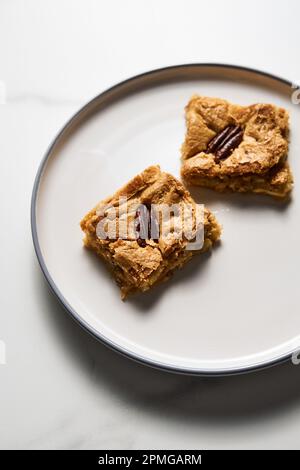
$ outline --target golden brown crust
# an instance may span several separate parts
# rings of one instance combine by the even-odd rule
[[[181,267],[196,253],[208,250],[220,237],[220,228],[214,216],[206,208],[204,214],[204,244],[198,251],[185,250],[188,242],[185,238],[177,238],[171,234],[165,237],[161,236],[158,240],[146,240],[145,246],[141,247],[133,234],[125,239],[99,239],[96,232],[98,223],[101,219],[101,215],[104,211],[107,218],[113,217],[120,229],[125,208],[131,220],[135,217],[137,204],[190,204],[196,207],[194,202],[189,193],[181,183],[168,173],[161,172],[159,166],[151,166],[135,177],[113,195],[101,202],[83,218],[80,225],[85,234],[84,242],[85,246],[93,250],[107,262],[117,282],[120,286],[123,299],[136,290],[145,291],[153,285],[168,279],[173,271]],[[176,220],[174,216],[172,222],[176,232]],[[120,206],[120,197],[124,198]]]
[[[286,160],[288,149],[289,117],[287,111],[270,104],[257,104],[246,106],[235,105],[221,99],[197,96],[193,96],[186,108],[186,119],[187,129],[185,141],[182,147],[182,176],[188,183],[193,184],[212,187],[218,190],[230,189],[236,191],[245,191],[243,184],[247,176],[252,180],[256,179],[256,192],[269,192],[270,179],[272,179],[272,191],[276,196],[283,197],[290,192],[292,185],[292,175]],[[225,159],[218,162],[212,153],[205,153],[208,143],[221,131],[229,125],[241,126],[244,132],[243,139],[237,148]],[[253,191],[248,183],[247,191]],[[269,187],[264,191],[264,184]]]

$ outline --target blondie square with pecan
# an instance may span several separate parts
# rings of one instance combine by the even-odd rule
[[[144,291],[161,282],[167,280],[176,269],[180,268],[186,263],[197,253],[201,253],[208,250],[220,238],[220,228],[213,214],[202,205],[202,219],[199,215],[198,206],[183,185],[171,175],[161,171],[159,166],[151,166],[136,176],[112,196],[102,201],[84,217],[81,223],[81,227],[85,234],[84,245],[92,250],[107,262],[117,283],[121,289],[121,295],[123,299],[133,292]],[[202,232],[202,238],[198,236]]]
[[[293,177],[287,160],[289,128],[289,117],[286,110],[270,104],[255,104],[248,106],[243,106],[232,104],[222,99],[194,95],[186,107],[186,121],[187,129],[185,141],[182,147],[182,176],[187,183],[210,188],[222,192],[228,190],[240,192],[247,192],[262,193],[281,198],[285,198],[290,193],[293,183]]]

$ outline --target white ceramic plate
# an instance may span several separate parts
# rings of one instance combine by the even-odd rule
[[[236,373],[272,364],[287,358],[300,347],[299,280],[298,264],[300,248],[299,195],[300,107],[291,102],[292,91],[290,82],[257,71],[230,66],[206,64],[171,67],[146,73],[119,84],[95,98],[77,113],[61,131],[50,146],[38,172],[32,197],[32,225],[34,244],[41,267],[53,290],[76,320],[104,343],[132,358],[154,366],[187,373],[216,374]],[[291,114],[291,134],[290,159],[296,182],[292,202],[287,206],[266,197],[246,195],[223,195],[203,190],[196,193],[197,201],[206,203],[216,214],[224,229],[221,246],[209,256],[197,257],[171,280],[147,293],[122,302],[118,288],[97,257],[83,249],[79,222],[83,215],[101,199],[112,193],[136,174],[151,164],[160,164],[163,169],[179,177],[181,143],[185,134],[184,107],[192,93],[221,97],[240,104],[270,102],[288,109]]]

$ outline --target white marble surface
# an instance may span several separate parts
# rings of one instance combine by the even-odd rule
[[[0,80],[6,85],[7,95],[6,104],[0,105],[1,205],[3,212],[1,238],[1,294],[0,339],[6,344],[6,365],[0,365],[0,448],[72,448],[77,449],[100,448],[299,448],[300,416],[300,368],[287,364],[247,376],[212,379],[178,376],[156,371],[136,364],[112,352],[87,335],[64,311],[50,293],[39,269],[32,247],[29,219],[30,194],[38,164],[49,142],[60,127],[83,103],[107,87],[129,76],[149,69],[171,64],[201,61],[234,63],[261,68],[300,82],[299,45],[299,21],[300,5],[298,0],[287,0],[284,5],[279,0],[225,1],[156,1],[37,0],[3,0],[0,4]]]

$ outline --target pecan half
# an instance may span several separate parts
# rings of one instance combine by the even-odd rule
[[[136,212],[135,218],[137,219],[136,228],[137,243],[142,247],[146,247],[146,239],[151,239],[152,235],[159,237],[159,224],[155,212],[151,208],[151,206],[142,204]],[[158,243],[158,238],[153,238],[154,242]]]
[[[213,153],[215,156],[215,161],[218,162],[223,159],[227,158],[233,151],[241,142],[244,134],[243,129],[239,126],[228,126],[217,134],[209,143],[206,150],[206,153]]]

